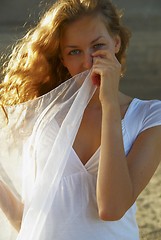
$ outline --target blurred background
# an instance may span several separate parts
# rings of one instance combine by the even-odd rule
[[[161,99],[161,0],[137,0],[133,1],[121,0],[112,0],[116,5],[124,11],[124,22],[132,30],[132,36],[130,45],[128,50],[127,67],[127,71],[125,76],[121,83],[121,89],[126,93],[133,96],[145,99],[153,98],[157,98]],[[17,39],[21,38],[28,28],[35,25],[42,13],[54,0],[4,0],[0,0],[0,51],[1,55],[4,53],[10,53],[12,44],[16,42]],[[2,59],[1,64],[2,66]]]
[[[132,37],[128,51],[127,64],[127,71],[125,76],[121,81],[121,90],[126,93],[134,97],[145,99],[161,99],[161,0],[137,0],[133,1],[123,0],[112,0],[116,5],[124,11],[124,23],[132,30]],[[13,44],[25,34],[27,30],[36,24],[42,14],[55,0],[0,0],[0,55],[10,54]],[[138,200],[138,216],[139,226],[143,234],[151,233],[145,237],[141,238],[148,240],[156,239],[161,239],[161,193],[160,189],[161,177],[161,165],[149,185],[143,192]],[[4,228],[4,233],[0,232],[0,240],[6,240],[6,232]],[[3,63],[3,58],[0,58],[0,67]]]

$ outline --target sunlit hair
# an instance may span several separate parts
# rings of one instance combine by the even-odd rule
[[[60,37],[65,26],[78,19],[84,16],[90,15],[93,16],[100,15],[105,23],[111,36],[119,35],[121,39],[121,47],[116,56],[121,64],[123,73],[125,69],[125,55],[130,36],[130,32],[122,25],[121,20],[122,14],[109,0],[58,0],[45,14],[35,28],[29,31],[25,37],[17,44],[12,53],[5,71],[5,77],[3,82],[0,86],[1,103],[5,105],[11,105],[26,101],[42,95],[51,90],[69,78],[70,76],[66,68],[62,64],[60,57]]]

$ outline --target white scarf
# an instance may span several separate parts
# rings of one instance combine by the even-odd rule
[[[25,206],[21,229],[16,240],[46,240],[47,238],[41,235],[49,212],[54,201],[54,198],[71,150],[75,137],[79,128],[83,113],[88,103],[93,95],[96,87],[92,84],[89,71],[77,75],[43,96],[31,101],[11,107],[7,107],[5,108],[8,118],[8,122],[6,122],[6,118],[3,111],[1,112],[0,117],[1,128],[0,132],[1,142],[0,146],[1,152],[0,154],[1,178],[8,183],[10,187],[17,186],[17,191],[23,198]],[[36,170],[35,160],[37,144],[39,142],[39,138],[46,132],[46,126],[51,123],[55,130],[55,136],[53,136],[53,145],[51,151],[48,155],[48,159],[45,159],[45,165],[42,174],[37,179],[35,174]],[[21,166],[22,159],[23,157],[23,172],[22,177],[16,172],[20,172],[20,169],[16,169],[17,165]],[[20,184],[20,179],[22,179],[23,185]],[[13,158],[18,158],[18,162]],[[12,175],[14,171],[15,176]]]

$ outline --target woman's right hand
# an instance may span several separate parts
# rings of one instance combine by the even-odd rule
[[[93,62],[92,73],[91,77],[94,84],[99,86],[100,88],[100,99],[101,103],[107,102],[106,103],[106,104],[110,102],[118,101],[119,82],[121,73],[121,65],[117,59],[114,53],[113,53],[109,50],[99,50],[92,54],[93,58]]]

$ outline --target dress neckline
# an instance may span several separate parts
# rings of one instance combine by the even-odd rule
[[[78,162],[86,171],[87,169],[91,164],[96,157],[100,150],[100,145],[88,160],[84,165],[76,152],[72,146],[72,150],[74,154],[75,155]]]
[[[84,169],[88,169],[87,168],[93,160],[96,155],[97,155],[100,150],[100,145],[88,160],[84,165],[83,162],[82,162],[74,148],[72,146],[72,149],[77,159],[81,165]],[[123,123],[127,116],[129,112],[132,107],[133,103],[137,100],[137,98],[133,98],[130,103],[128,107],[122,120],[121,121],[123,126]]]

